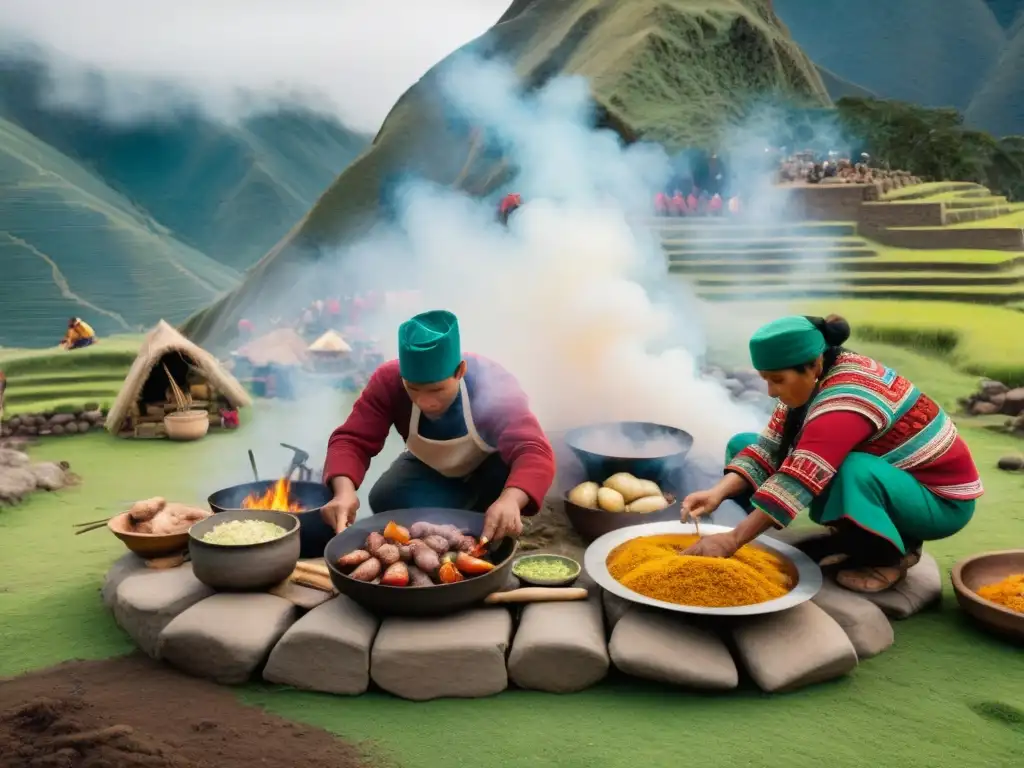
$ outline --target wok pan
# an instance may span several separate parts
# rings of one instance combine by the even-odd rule
[[[693,444],[693,437],[685,431],[664,425],[647,422],[625,421],[602,423],[578,427],[567,432],[564,441],[582,463],[587,479],[600,483],[615,473],[628,472],[639,478],[651,480],[659,484],[668,484],[682,468],[685,458]],[[652,455],[644,450],[644,444],[652,441],[664,442],[666,449]],[[600,445],[603,440],[610,443],[617,449],[617,455],[598,452],[594,447]],[[612,434],[613,438],[604,438],[603,434]]]
[[[505,587],[518,543],[508,538],[500,542],[490,558],[496,566],[492,571],[460,582],[429,587],[396,587],[358,581],[341,572],[334,565],[340,557],[354,550],[363,548],[367,535],[372,532],[380,532],[390,520],[406,528],[419,521],[440,524],[452,524],[477,538],[482,531],[484,515],[468,510],[436,508],[417,508],[391,511],[360,520],[330,540],[324,554],[332,582],[337,589],[373,613],[380,615],[419,616],[438,616],[454,613],[482,602],[485,597]]]
[[[208,497],[208,504],[213,513],[242,509],[242,501],[251,494],[261,495],[266,493],[278,480],[262,480],[234,486],[217,491]],[[301,481],[292,481],[290,487],[290,498],[301,505],[300,512],[317,511],[333,497],[330,490],[324,483]]]

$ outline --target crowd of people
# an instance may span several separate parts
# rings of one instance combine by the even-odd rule
[[[685,196],[680,189],[676,189],[671,196],[663,192],[658,192],[654,198],[654,211],[657,216],[711,216],[738,215],[742,210],[741,200],[737,194],[725,199],[718,192],[710,193],[706,190],[700,190],[695,187]]]
[[[849,183],[866,184],[879,183],[883,185],[884,191],[920,183],[920,179],[906,171],[877,167],[872,164],[870,155],[862,152],[856,161],[849,157],[842,157],[836,152],[829,152],[825,155],[809,150],[786,155],[780,159],[776,173],[776,183]]]

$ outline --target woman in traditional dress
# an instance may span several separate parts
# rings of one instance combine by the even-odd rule
[[[725,475],[713,488],[691,494],[683,501],[683,520],[711,513],[724,499],[735,498],[749,514],[732,532],[705,536],[687,552],[691,554],[727,558],[771,527],[784,528],[806,507],[812,520],[831,529],[829,559],[845,560],[836,580],[844,587],[861,592],[880,592],[897,583],[920,558],[923,542],[945,538],[959,532],[970,520],[983,489],[972,455],[947,414],[909,381],[875,360],[842,348],[851,331],[843,319],[793,316],[779,319],[759,328],[749,342],[751,361],[778,402],[764,433],[735,435],[727,446]]]

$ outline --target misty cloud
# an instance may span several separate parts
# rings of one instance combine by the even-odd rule
[[[299,102],[333,112],[350,128],[374,133],[398,97],[435,63],[494,24],[507,7],[509,0],[436,0],[426,3],[392,0],[183,0],[169,3],[146,0],[46,0],[36,3],[13,0],[0,4],[0,53],[22,53],[26,44],[34,46],[51,68],[54,86],[49,96],[61,105],[97,112],[117,122],[168,115],[183,107],[199,107],[216,118],[230,119],[284,102]]]

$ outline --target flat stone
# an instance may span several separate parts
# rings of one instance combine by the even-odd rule
[[[727,646],[718,635],[686,618],[659,611],[637,607],[625,613],[615,625],[609,645],[610,656],[616,667],[624,673],[636,677],[698,689],[715,690],[727,690],[737,688],[739,679],[738,670]]]
[[[159,636],[158,657],[189,674],[229,685],[246,683],[267,657],[273,647],[295,620],[297,609],[290,601],[265,593],[218,593],[194,605],[171,621]]]
[[[606,676],[609,666],[601,599],[597,589],[592,587],[589,599],[577,601],[527,604],[522,610],[507,662],[508,676],[520,688],[558,693],[579,691],[594,685]]]
[[[894,631],[888,619],[881,609],[873,603],[854,593],[840,587],[833,582],[826,580],[818,594],[813,598],[813,602],[835,620],[845,631],[857,653],[858,659],[863,660],[879,654],[888,649],[894,643]]]
[[[896,619],[905,619],[940,601],[942,593],[942,577],[937,562],[929,553],[923,553],[920,562],[909,570],[905,578],[892,587],[882,592],[874,593],[854,593],[876,604],[886,615]]]
[[[147,569],[143,564],[142,569],[126,575],[116,589],[113,610],[116,623],[129,634],[141,650],[152,658],[159,658],[159,636],[166,626],[181,613],[213,594],[213,590],[197,580],[189,562],[177,568],[162,570]]]
[[[370,652],[379,624],[378,619],[345,595],[339,595],[308,612],[288,629],[272,650],[263,674],[264,680],[307,690],[346,695],[362,694],[369,686]]]
[[[288,580],[270,589],[269,593],[288,600],[303,611],[309,611],[334,598],[335,593],[304,586]]]
[[[127,552],[115,561],[105,576],[101,591],[102,602],[108,609],[112,610],[115,603],[117,588],[127,576],[147,569],[144,560],[131,552]]]
[[[371,654],[371,678],[381,688],[397,696],[412,700],[426,700],[445,697],[474,698],[496,694],[506,689],[508,682],[505,658],[512,634],[512,620],[509,611],[501,606],[468,610],[451,616],[436,618],[413,618],[391,617],[382,621]]]
[[[625,614],[638,605],[602,589],[602,598],[604,613],[608,631],[611,632]]]
[[[747,617],[733,627],[733,636],[739,656],[755,683],[766,692],[788,691],[840,677],[852,671],[858,663],[857,653],[843,628],[823,610],[812,602],[807,602],[786,611],[754,617]]]

